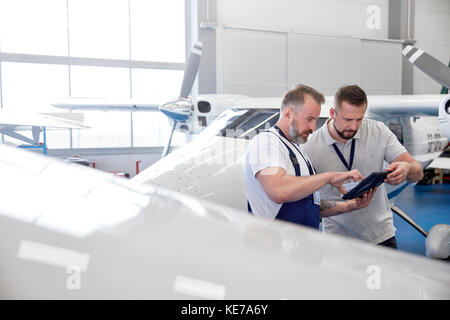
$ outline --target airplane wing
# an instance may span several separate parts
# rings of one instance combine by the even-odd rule
[[[427,168],[434,168],[441,169],[450,170],[450,158],[446,157],[441,157],[434,159]]]
[[[368,96],[368,109],[367,114],[372,117],[384,120],[390,117],[401,116],[419,116],[438,116],[440,129],[444,136],[450,140],[450,94],[442,94],[438,95],[410,95],[388,96]]]
[[[387,117],[398,115],[425,116],[438,116],[439,112],[439,108],[442,103],[444,103],[450,99],[450,95],[372,95],[368,97],[368,113],[380,116]]]
[[[43,114],[20,112],[2,109],[0,109],[0,132],[7,130],[9,131],[28,130],[32,129],[34,127],[44,127],[52,129],[77,129],[90,128],[84,125],[80,122],[80,115],[73,115],[49,114]],[[75,118],[78,120],[73,120]]]
[[[0,299],[9,299],[282,299],[449,299],[450,264],[345,238],[326,234],[302,226],[258,218],[233,209],[195,199],[185,195],[119,178],[90,168],[68,163],[22,150],[0,145],[0,193],[2,197],[0,204]],[[374,271],[381,271],[382,290],[370,290]]]
[[[450,68],[438,60],[422,50],[409,45],[404,48],[402,52],[403,56],[409,60],[409,62],[413,64],[430,77],[437,82],[446,88],[450,88]]]
[[[137,111],[156,112],[160,111],[158,110],[159,104],[151,104],[140,102],[133,100],[129,99],[127,100],[99,98],[66,98],[55,102],[51,104],[58,108],[70,110],[81,110],[88,111],[92,110],[103,111],[131,111],[135,112]]]
[[[192,100],[189,95],[193,87],[196,76],[198,72],[202,54],[203,46],[201,42],[197,41],[194,45],[186,64],[179,97],[160,105],[154,104],[150,104],[143,102],[137,102],[133,100],[123,100],[96,98],[68,98],[52,103],[53,106],[60,108],[71,110],[82,110],[119,111],[130,111],[134,112],[138,111],[155,112],[161,111],[164,114],[172,121],[172,129],[167,143],[162,153],[162,157],[168,154],[170,147],[173,134],[176,129],[183,130],[189,130],[189,125],[185,124],[191,120],[193,116],[194,106]]]

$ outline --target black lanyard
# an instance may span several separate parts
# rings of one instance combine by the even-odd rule
[[[350,172],[352,167],[354,157],[355,145],[355,139],[352,139],[352,142],[350,154],[350,164],[348,164],[344,157],[334,142],[332,146],[334,147],[334,148],[337,154],[344,165]]]
[[[310,175],[312,175],[316,174],[311,163],[306,159],[302,153],[295,144],[290,141],[285,135],[281,129],[276,125],[274,127],[282,137],[289,141],[292,146],[297,150],[303,159],[307,166],[309,171]],[[286,144],[286,146],[289,150],[289,148]],[[284,143],[283,140],[282,142]]]

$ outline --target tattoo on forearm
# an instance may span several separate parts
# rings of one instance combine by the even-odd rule
[[[320,207],[320,211],[326,211],[336,206],[336,202],[333,201],[321,200]]]

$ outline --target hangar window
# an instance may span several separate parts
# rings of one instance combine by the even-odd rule
[[[142,101],[150,101],[157,104],[161,104],[179,95],[183,74],[183,70],[168,70],[140,69],[134,68],[132,70],[133,98]],[[135,112],[133,115],[133,146],[138,147],[160,146],[166,144],[169,137],[169,133],[171,129],[171,124],[166,116],[159,112]],[[185,134],[176,130],[172,139],[172,145],[178,145],[182,144],[185,138]]]
[[[141,0],[130,0],[130,14],[131,18],[130,22],[131,46],[131,59],[143,61],[160,61],[185,63],[185,11],[184,0],[157,1]]]
[[[66,112],[51,106],[51,102],[68,96],[75,97],[121,99],[135,98],[148,103],[159,104],[178,96],[181,84],[186,53],[186,25],[186,0],[159,1],[137,0],[0,0],[0,89],[0,107],[18,110],[25,109],[29,112]],[[119,148],[164,146],[171,129],[166,117],[157,113],[103,112],[87,111],[83,114],[90,129],[76,130],[57,130],[47,131],[47,143],[49,148]],[[184,137],[176,132],[171,143],[175,145],[183,142]]]
[[[68,25],[70,45],[70,55],[77,57],[124,59],[129,59],[129,41],[128,0],[117,0],[113,1],[107,0],[68,0],[68,15],[69,13]]]
[[[30,54],[51,55],[68,55],[67,34],[67,12],[66,1],[54,0],[0,0],[0,32],[1,30],[0,47],[2,52],[9,52]]]
[[[48,100],[51,99],[55,100],[68,95],[68,81],[67,83],[68,72],[67,67],[58,65],[46,64],[36,64],[9,62],[1,62],[1,74],[2,86],[1,91],[3,108],[21,112],[30,112],[45,113],[58,112],[58,110],[49,105]],[[68,130],[47,130],[46,135],[49,148],[70,148],[69,142],[70,135]],[[4,141],[15,145],[22,144],[24,142],[5,135]],[[32,137],[31,131],[20,131],[20,133],[30,138]]]

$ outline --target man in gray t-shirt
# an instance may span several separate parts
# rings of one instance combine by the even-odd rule
[[[335,108],[330,108],[330,117],[324,125],[312,135],[304,146],[304,150],[314,165],[317,172],[340,171],[358,169],[364,177],[375,171],[382,171],[385,160],[391,165],[385,170],[394,171],[388,175],[385,182],[396,186],[404,181],[413,182],[419,181],[423,176],[422,166],[405,150],[396,137],[383,123],[363,118],[367,107],[367,98],[365,92],[359,87],[355,85],[341,87],[335,95]],[[377,190],[369,206],[346,214],[322,219],[324,232],[338,234],[360,239],[375,244],[379,244],[396,248],[395,228],[393,224],[393,218],[384,183]],[[335,201],[341,199],[340,190],[326,184],[320,191],[323,199]]]

